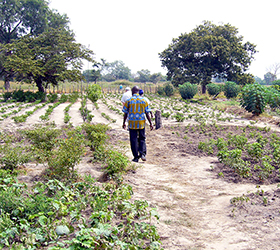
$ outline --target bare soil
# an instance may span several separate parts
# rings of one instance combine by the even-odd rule
[[[161,238],[163,248],[173,250],[196,249],[229,249],[233,250],[248,249],[279,249],[280,241],[280,190],[277,185],[279,181],[277,174],[267,182],[263,183],[253,178],[241,179],[231,173],[229,169],[225,169],[219,164],[216,156],[210,156],[198,149],[198,142],[212,138],[225,137],[228,132],[242,134],[240,127],[250,124],[247,120],[239,124],[223,123],[225,129],[218,131],[208,128],[207,133],[194,132],[190,129],[186,133],[186,125],[195,126],[195,122],[188,122],[178,123],[171,119],[165,119],[161,129],[146,132],[147,136],[147,161],[135,164],[137,170],[128,172],[124,181],[132,186],[134,191],[133,199],[140,199],[147,200],[151,206],[156,207],[160,217],[157,227]],[[129,136],[128,131],[122,129],[122,117],[109,109],[99,101],[99,108],[92,111],[94,123],[108,123],[107,119],[101,116],[102,111],[117,121],[112,123],[110,133],[112,142],[116,145],[126,145],[128,157],[132,158],[129,146]],[[20,125],[16,124],[9,118],[0,123],[0,129],[7,131],[11,131],[18,128],[23,129],[31,126],[36,123],[41,123],[39,118],[45,111],[46,107],[35,112],[25,123]],[[85,157],[82,162],[76,167],[80,173],[89,173],[96,178],[102,174],[101,169],[89,162],[89,158]],[[77,126],[83,122],[79,113],[80,104],[78,102],[70,108],[71,123]],[[20,177],[24,181],[30,181],[43,170],[41,165],[29,166],[27,175]],[[63,110],[66,106],[58,105],[51,117],[51,121],[55,121],[58,126],[62,126]],[[224,174],[224,178],[217,176],[221,170]],[[279,126],[271,125],[272,130],[277,130]],[[258,126],[269,126],[264,123],[258,123]],[[234,197],[242,197],[232,202]],[[250,200],[246,199],[247,195]]]

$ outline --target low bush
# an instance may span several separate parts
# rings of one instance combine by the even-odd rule
[[[172,84],[171,83],[167,83],[166,85],[165,83],[164,89],[165,95],[169,97],[173,95],[174,93],[174,88]]]
[[[179,90],[180,94],[183,99],[192,99],[198,91],[198,88],[196,84],[192,84],[188,82],[184,83],[183,85],[179,85]]]
[[[240,91],[240,86],[236,84],[237,83],[231,81],[227,81],[225,84],[224,89],[224,93],[227,98],[228,99],[232,98],[236,98],[238,95]]]
[[[207,91],[210,96],[214,96],[218,95],[221,91],[221,89],[220,85],[218,85],[214,83],[209,83],[211,84],[208,84],[206,88],[207,88]]]
[[[241,92],[241,98],[240,102],[241,106],[247,110],[247,111],[252,113],[255,115],[259,115],[264,112],[265,106],[266,108],[267,98],[267,88],[257,83],[253,83],[255,84],[248,84],[244,86]]]
[[[158,94],[162,96],[166,95],[165,94],[164,87],[162,86],[158,86],[157,91]]]
[[[89,86],[86,91],[87,95],[87,98],[94,103],[98,101],[97,100],[101,97],[102,91],[101,93],[101,88],[100,86],[96,84],[93,84]]]

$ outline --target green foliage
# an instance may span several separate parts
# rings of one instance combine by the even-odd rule
[[[206,154],[210,155],[214,153],[214,147],[216,143],[215,144],[215,140],[211,139],[209,140],[208,140],[204,142],[199,142],[198,149],[203,150],[201,151],[208,153]]]
[[[87,98],[94,103],[98,101],[97,100],[101,97],[101,88],[100,86],[96,84],[91,84],[93,85],[90,85],[86,91],[87,95]]]
[[[228,138],[228,145],[234,147],[238,149],[243,150],[248,140],[246,136],[240,135],[232,135],[234,136],[229,135]]]
[[[164,87],[160,86],[158,86],[157,91],[158,94],[162,96],[166,95],[165,94]]]
[[[74,34],[65,28],[56,26],[55,28],[50,27],[42,33],[37,36],[22,36],[20,39],[1,47],[1,54],[8,53],[10,57],[5,62],[5,69],[8,71],[13,71],[18,81],[35,82],[40,92],[44,92],[45,88],[50,84],[57,86],[60,81],[68,80],[71,81],[79,81],[83,79],[82,74],[80,71],[81,65],[81,60],[86,59],[84,60],[92,61],[91,55],[94,53],[80,44],[75,42]],[[9,51],[13,51],[14,53],[9,53]]]
[[[61,135],[62,131],[58,129],[57,129],[52,125],[45,126],[41,125],[37,125],[34,129],[28,130],[23,130],[21,133],[27,137],[34,146],[40,150],[46,151],[47,152],[52,150],[53,149],[58,138]]]
[[[206,86],[208,93],[210,96],[214,96],[218,95],[221,91],[221,89],[220,85],[213,83],[211,83]]]
[[[166,83],[164,87],[164,91],[166,95],[166,96],[170,97],[171,96],[174,94],[174,88],[172,84],[171,83],[167,83],[167,85]]]
[[[247,151],[249,156],[255,161],[256,161],[260,160],[263,155],[263,147],[260,143],[256,142],[252,143],[247,145]]]
[[[192,84],[188,82],[184,83],[183,85],[179,85],[179,90],[180,94],[183,99],[192,99],[198,91],[197,85],[196,84]]]
[[[225,95],[228,99],[237,97],[240,91],[240,87],[234,82],[228,81],[225,84],[224,89],[224,93]]]
[[[60,97],[59,102],[60,103],[64,103],[68,101],[68,96],[67,95],[63,93]]]
[[[229,24],[221,25],[215,25],[209,21],[205,21],[200,25],[198,26],[189,33],[182,33],[178,38],[174,38],[168,48],[159,54],[163,67],[167,68],[167,72],[168,80],[172,80],[172,83],[176,86],[188,81],[192,83],[202,83],[204,86],[211,81],[212,76],[228,76],[228,81],[233,81],[236,79],[241,82],[244,78],[249,79],[248,74],[244,73],[247,69],[253,59],[256,52],[256,45],[249,42],[242,43],[243,37],[238,35],[238,29]]]
[[[58,96],[56,93],[51,93],[47,95],[47,100],[48,98],[49,102],[53,103],[57,100]]]
[[[177,113],[173,116],[175,118],[177,122],[183,122],[185,119],[184,114],[179,112],[175,112]]]
[[[44,183],[40,182],[35,183],[29,190],[25,184],[19,184],[15,178],[0,178],[1,192],[0,204],[1,208],[0,221],[0,248],[15,249],[21,241],[21,249],[40,249],[50,244],[53,245],[47,249],[84,249],[86,248],[97,249],[138,249],[142,248],[149,249],[160,249],[160,241],[155,227],[150,222],[153,218],[158,220],[159,217],[155,209],[150,208],[147,201],[137,200],[133,202],[129,200],[133,192],[131,187],[127,185],[119,185],[105,184],[102,186],[98,185],[90,177],[86,177],[78,182],[73,182],[68,185],[58,180],[50,180]],[[61,237],[72,232],[72,238]],[[91,212],[90,217],[86,212],[90,210]],[[117,226],[114,221],[118,221]]]
[[[235,172],[242,177],[248,177],[251,175],[251,171],[249,162],[245,161],[241,159],[242,151],[243,150],[238,149],[235,149],[231,150],[223,150],[219,151],[217,155],[220,162],[233,169],[234,171]]]
[[[35,92],[35,93],[28,91],[18,90],[16,90],[12,92],[5,92],[3,95],[4,101],[13,100],[17,101],[18,102],[34,102],[38,100],[43,101],[45,100],[46,94],[41,92]]]
[[[266,108],[267,98],[266,87],[263,86],[257,83],[253,83],[255,84],[249,84],[244,86],[241,93],[241,98],[240,102],[241,106],[247,110],[248,112],[252,112],[255,115],[259,115],[264,112],[265,106]]]
[[[280,107],[280,94],[279,90],[277,90],[278,87],[270,87],[265,89],[267,90],[266,94],[267,92],[266,99],[267,103],[270,107],[271,109],[275,109]],[[279,85],[274,85],[277,86]]]
[[[31,158],[32,160],[32,154],[26,150],[26,148],[22,145],[18,144],[14,145],[7,143],[7,144],[1,147],[0,150],[0,156],[1,154],[0,161],[0,165],[2,169],[8,170],[12,172],[16,170],[19,166],[30,161]]]
[[[109,128],[109,126],[104,124],[99,124],[101,123],[96,124],[96,125],[88,123],[84,123],[82,126],[86,133],[86,137],[85,137],[89,142],[89,144],[92,150],[95,150],[104,145],[107,139],[108,139],[108,135],[106,133]]]
[[[56,144],[56,148],[50,152],[47,156],[47,160],[48,166],[46,172],[47,176],[60,180],[67,180],[76,178],[77,174],[74,168],[80,161],[85,151],[85,144],[83,139],[76,133],[71,133],[71,135],[64,139],[60,139]]]
[[[121,175],[127,170],[127,166],[128,166],[130,162],[128,158],[119,152],[110,149],[106,151],[105,161],[107,165],[105,172],[108,176],[110,178],[114,179],[119,182],[122,181]]]

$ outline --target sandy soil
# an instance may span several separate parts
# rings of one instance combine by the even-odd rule
[[[163,120],[163,128],[152,131],[147,131],[147,161],[136,163],[137,171],[129,172],[125,177],[125,181],[133,187],[134,192],[133,199],[146,199],[152,207],[156,207],[160,216],[160,220],[157,225],[158,231],[161,236],[162,245],[164,249],[176,250],[191,249],[229,249],[233,250],[248,249],[279,249],[280,241],[279,215],[280,193],[276,184],[262,185],[258,188],[254,182],[249,183],[235,182],[230,181],[225,178],[218,178],[217,173],[210,168],[217,163],[217,158],[203,155],[194,150],[190,151],[183,138],[178,136],[175,120]],[[127,147],[127,157],[132,158],[129,148],[129,132],[122,129],[122,117],[109,109],[100,100],[98,103],[99,109],[94,108],[89,102],[88,109],[92,108],[93,122],[109,123],[100,113],[105,113],[117,121],[111,124],[112,129],[110,133],[115,144],[125,143]],[[45,114],[46,106],[30,116],[25,124],[17,125],[9,118],[0,122],[0,127],[5,130],[28,127],[36,123],[40,123],[39,116]],[[89,173],[97,177],[102,173],[85,158],[77,167],[80,173]],[[68,104],[58,105],[49,119],[59,126],[63,126],[64,109]],[[79,111],[80,103],[76,102],[70,109],[71,123],[75,126],[81,125],[83,121]],[[231,205],[230,200],[234,197],[239,197],[250,192],[251,201]],[[27,176],[22,176],[23,180],[27,181],[38,172],[42,166],[32,166]],[[263,201],[264,196],[268,198],[268,203],[264,206]],[[179,126],[185,126],[189,123],[185,122]]]

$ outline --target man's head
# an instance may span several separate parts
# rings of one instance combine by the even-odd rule
[[[139,94],[141,97],[144,93],[142,89],[139,89]]]
[[[134,86],[132,89],[132,95],[135,94],[137,94],[139,91],[139,87],[138,86]]]
[[[125,89],[126,93],[127,91],[131,91],[130,87],[126,87]]]

